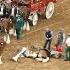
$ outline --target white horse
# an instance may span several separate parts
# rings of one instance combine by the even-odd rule
[[[34,48],[31,49],[33,50],[31,50],[25,47],[23,47],[13,58],[12,56],[12,60],[16,61],[17,62],[19,57],[26,57],[33,58],[37,60],[42,62],[46,62],[49,61],[49,56],[48,58],[47,54],[46,50],[42,49],[37,49],[35,50],[37,51],[32,51],[36,49]]]

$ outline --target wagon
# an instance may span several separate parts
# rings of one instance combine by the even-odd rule
[[[39,15],[44,15],[46,19],[50,19],[52,16],[54,12],[54,3],[56,3],[57,2],[57,0],[18,0],[18,1],[17,0],[12,0],[13,1],[12,3],[14,2],[14,3],[21,4],[25,5],[29,12],[29,15],[27,17],[30,21],[32,23],[32,25],[36,25],[38,21],[38,13]],[[1,8],[1,11],[0,14],[3,14],[2,10],[3,11],[3,8]],[[23,10],[21,9],[20,11]],[[15,1],[17,1],[15,2]],[[13,8],[12,8],[13,9]],[[13,10],[12,11],[13,11]]]
[[[36,25],[38,21],[38,14],[43,15],[45,15],[46,19],[50,19],[52,16],[54,12],[54,3],[58,2],[55,0],[24,0],[24,2],[27,6],[29,8],[30,14],[28,18],[32,23],[32,25]]]

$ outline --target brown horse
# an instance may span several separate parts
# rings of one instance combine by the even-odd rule
[[[19,7],[19,11],[25,22],[24,27],[23,25],[23,30],[29,31],[30,29],[29,22],[28,18],[30,13],[28,7],[23,5],[24,6]]]
[[[8,45],[10,42],[9,31],[11,27],[12,24],[10,22],[10,18],[7,16],[0,21],[1,22],[0,25],[4,30],[5,34],[4,36],[4,40]]]
[[[29,8],[28,10],[27,6],[23,6],[19,7],[20,12],[23,18],[27,21],[30,13],[29,12]]]

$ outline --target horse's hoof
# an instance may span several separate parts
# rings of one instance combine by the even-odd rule
[[[15,62],[17,62],[17,59],[14,57],[12,57],[12,60]]]
[[[1,62],[0,60],[0,64],[3,64],[2,60]]]
[[[49,61],[49,57],[47,57],[47,58],[42,60],[43,64],[44,63]]]
[[[37,61],[42,61],[42,58],[36,58]]]

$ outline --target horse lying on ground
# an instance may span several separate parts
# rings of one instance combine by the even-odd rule
[[[11,27],[12,24],[10,22],[10,18],[8,17],[3,18],[1,21],[0,19],[1,23],[0,24],[1,28],[3,28],[5,33],[4,38],[5,41],[8,45],[10,42],[9,31]]]
[[[26,57],[35,59],[39,61],[45,62],[49,61],[49,57],[47,55],[48,51],[44,49],[40,49],[32,47],[30,49],[25,47],[24,47],[18,52],[17,53],[13,58],[12,56],[12,60],[13,60],[17,62],[18,58],[21,57]]]
[[[49,60],[48,54],[49,52],[47,49],[42,49],[38,48],[40,49],[34,47],[30,47],[30,48],[23,47],[20,51],[19,49],[19,53],[18,51],[14,57],[12,57],[12,61],[13,60],[17,62],[19,57],[25,57],[32,58],[39,61],[44,62],[50,61]],[[50,52],[50,57],[51,56],[55,58],[59,58],[61,56],[59,55],[63,53],[53,50]]]

